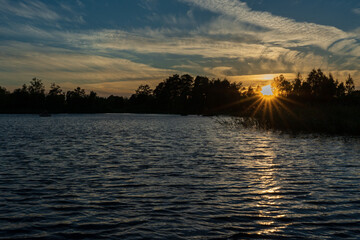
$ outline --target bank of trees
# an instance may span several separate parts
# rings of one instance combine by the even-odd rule
[[[7,91],[4,87],[0,87],[0,113],[41,113],[45,111],[52,113],[85,113],[108,112],[119,112],[123,109],[124,103],[124,97],[110,96],[107,98],[99,97],[96,93],[92,91],[88,94],[86,94],[85,90],[79,87],[71,91],[64,92],[59,85],[52,83],[48,92],[46,92],[43,82],[37,78],[33,78],[28,85],[24,84],[21,88],[16,89],[12,92]]]
[[[307,100],[311,99],[314,100],[327,100],[340,99],[346,96],[351,96],[355,93],[355,89],[354,82],[350,74],[348,76],[345,82],[340,82],[333,77],[332,74],[327,75],[323,73],[320,68],[317,70],[313,69],[308,75],[306,79],[303,79],[300,73],[298,73],[296,78],[292,82],[287,80],[283,75],[281,75],[275,78],[272,83],[272,86],[275,90],[276,94],[287,97],[298,97]]]
[[[46,111],[52,113],[90,113],[115,112],[156,113],[194,114],[221,113],[225,113],[231,110],[231,104],[246,96],[241,91],[241,84],[237,83],[232,83],[225,79],[215,79],[211,80],[206,77],[199,76],[195,78],[187,74],[181,76],[176,74],[157,84],[156,89],[151,89],[149,85],[140,85],[133,95],[129,98],[112,95],[108,97],[101,97],[92,91],[88,93],[83,89],[79,87],[71,91],[64,92],[59,85],[51,84],[50,89],[47,93],[42,81],[36,78],[32,79],[29,85],[24,84],[21,88],[16,89],[11,93],[4,88],[0,86],[0,112],[5,113],[40,113]]]
[[[231,111],[231,104],[245,97],[241,90],[241,83],[232,83],[225,79],[213,79],[211,80],[206,77],[198,76],[195,79],[188,74],[180,76],[176,74],[159,83],[153,91],[148,85],[141,85],[135,93],[130,97],[128,105],[130,109],[142,112],[178,113],[183,114],[209,114],[229,112]]]
[[[88,93],[83,89],[79,87],[73,90],[65,92],[55,82],[47,92],[41,79],[33,78],[29,83],[11,92],[0,86],[0,113],[40,113],[46,111],[52,113],[90,113],[113,112],[160,113],[191,114],[224,114],[244,112],[256,99],[261,97],[259,93],[261,87],[245,87],[240,83],[231,82],[225,79],[212,79],[202,76],[193,77],[187,74],[181,76],[176,74],[162,81],[153,89],[148,85],[140,85],[133,95],[129,98],[118,96],[101,97],[92,91]],[[286,98],[290,98],[302,103],[327,102],[340,102],[348,104],[359,104],[359,92],[355,91],[354,82],[350,74],[344,83],[336,81],[331,74],[326,75],[319,69],[310,72],[304,80],[300,74],[291,82],[281,75],[275,78],[272,84],[277,95]]]

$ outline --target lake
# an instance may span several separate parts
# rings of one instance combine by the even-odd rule
[[[0,239],[277,239],[281,238],[302,239],[336,239],[341,238],[358,239],[360,235],[360,139],[355,137],[299,135],[295,136],[285,134],[233,127],[219,123],[218,118],[195,116],[125,114],[98,114],[92,115],[61,114],[43,119],[37,115],[0,115]]]

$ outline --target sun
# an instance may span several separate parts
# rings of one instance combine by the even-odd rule
[[[274,93],[273,93],[271,85],[267,85],[263,87],[262,88],[261,92],[263,96],[263,97],[270,98],[274,97]]]

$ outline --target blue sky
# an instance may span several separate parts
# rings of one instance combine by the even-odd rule
[[[242,81],[246,85],[265,84],[278,74],[283,73],[290,79],[295,72],[301,72],[305,75],[313,68],[322,68],[326,73],[330,72],[341,81],[349,74],[353,75],[356,85],[360,86],[360,1],[356,0],[240,0],[93,0],[49,1],[34,0],[30,1],[0,0],[0,85],[12,89],[30,81],[34,77],[42,78],[47,87],[54,81],[66,90],[80,86],[88,90],[94,90],[103,95],[115,94],[120,95],[128,95],[134,92],[138,85],[145,83],[155,86],[169,75],[177,74],[205,75],[209,77],[225,77],[233,81]]]

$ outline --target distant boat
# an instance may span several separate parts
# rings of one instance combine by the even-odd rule
[[[39,116],[42,117],[51,117],[51,114],[45,111],[45,112],[40,113]]]

